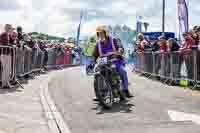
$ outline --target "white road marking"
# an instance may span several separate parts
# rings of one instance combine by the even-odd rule
[[[168,114],[172,121],[192,121],[193,123],[200,124],[200,116],[195,114],[186,113],[172,110],[168,110]]]

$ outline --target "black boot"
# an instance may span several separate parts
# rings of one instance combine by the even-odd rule
[[[130,98],[135,97],[128,91],[130,90],[126,90],[124,91],[125,93],[127,98]]]

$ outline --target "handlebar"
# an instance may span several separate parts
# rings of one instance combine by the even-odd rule
[[[112,52],[110,53],[105,55],[100,58],[106,57],[119,56],[123,56],[118,52]]]

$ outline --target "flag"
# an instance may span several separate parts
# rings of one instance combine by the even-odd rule
[[[78,27],[77,34],[77,46],[79,46],[79,42],[80,34],[81,22]]]
[[[181,40],[181,36],[184,32],[188,32],[189,28],[188,15],[188,8],[185,0],[177,0],[177,12],[178,18],[179,32],[179,37]]]
[[[143,21],[142,23],[143,17],[141,16],[137,16],[136,19],[137,23],[136,21],[136,29],[137,33],[143,32],[142,31],[142,27]]]
[[[78,26],[77,33],[77,40],[76,38],[77,42],[78,43],[76,43],[78,47],[79,45],[79,43],[80,33],[82,20],[84,13],[85,12],[81,11],[80,18],[80,22]]]

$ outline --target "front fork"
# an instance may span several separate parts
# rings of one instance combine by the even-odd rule
[[[117,73],[116,68],[111,68],[113,69],[110,76],[111,77],[110,80],[111,85],[114,97],[120,97],[119,90],[120,92],[120,81],[121,83],[119,75]]]

